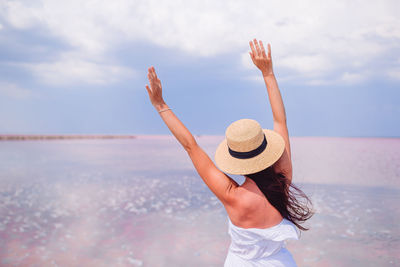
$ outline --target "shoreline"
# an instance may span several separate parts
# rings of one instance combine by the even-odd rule
[[[0,141],[10,141],[14,140],[18,141],[31,140],[51,140],[74,139],[134,139],[138,137],[134,135],[118,135],[90,134],[67,134],[63,135],[57,134],[51,135],[31,134],[25,135],[11,134],[9,135],[0,135]]]

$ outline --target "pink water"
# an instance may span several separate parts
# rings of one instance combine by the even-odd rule
[[[193,168],[190,160],[175,140],[170,137],[146,137],[129,140],[6,141],[0,143],[0,266],[222,266],[230,241],[227,232],[227,218],[223,207],[204,184]],[[328,138],[292,138],[294,179],[313,200],[316,214],[307,224],[311,229],[303,233],[299,241],[288,242],[288,246],[299,266],[400,266],[400,231],[398,224],[400,217],[400,139]],[[196,138],[213,159],[214,150],[223,137],[203,136]],[[242,177],[233,176],[239,183],[243,181]]]

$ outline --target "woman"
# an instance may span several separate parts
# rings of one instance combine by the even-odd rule
[[[292,174],[291,152],[284,106],[272,67],[271,48],[269,43],[267,56],[262,42],[255,39],[249,43],[251,48],[250,56],[253,62],[262,73],[267,89],[273,114],[273,130],[264,129],[254,120],[244,119],[233,122],[226,130],[226,138],[218,147],[215,154],[216,167],[213,162],[198,144],[192,135],[163,100],[161,83],[157,76],[153,67],[149,68],[148,75],[150,86],[146,85],[151,102],[158,112],[170,130],[187,152],[200,176],[210,189],[223,204],[228,214],[229,233],[232,241],[225,262],[225,266],[296,266],[295,262],[289,251],[284,247],[284,241],[289,238],[298,240],[298,232],[295,226],[302,230],[308,230],[299,224],[311,217],[312,213],[308,207],[309,201],[303,192],[291,184]],[[245,182],[240,185],[224,173],[245,175]],[[300,202],[300,198],[306,199],[306,203]]]

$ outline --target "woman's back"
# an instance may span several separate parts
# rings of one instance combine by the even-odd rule
[[[232,206],[225,206],[229,217],[233,224],[243,228],[267,228],[279,224],[283,218],[277,209],[273,206],[270,203],[258,187],[255,182],[246,177],[246,181],[240,186],[235,189],[236,204]]]
[[[285,240],[290,239],[298,239],[299,235],[296,226],[291,222],[283,218],[277,209],[271,205],[267,199],[257,186],[255,182],[246,177],[246,181],[236,189],[237,207],[227,207],[228,219],[228,232],[231,238],[231,242],[225,262],[225,266],[233,267],[238,266],[297,266],[291,254],[285,247]]]

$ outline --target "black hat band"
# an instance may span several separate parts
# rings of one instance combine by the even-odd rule
[[[248,159],[256,156],[262,153],[265,149],[267,145],[267,142],[265,134],[264,133],[264,137],[263,141],[260,146],[253,150],[246,152],[240,152],[232,150],[231,150],[228,145],[228,150],[231,156],[235,158],[242,159]]]

